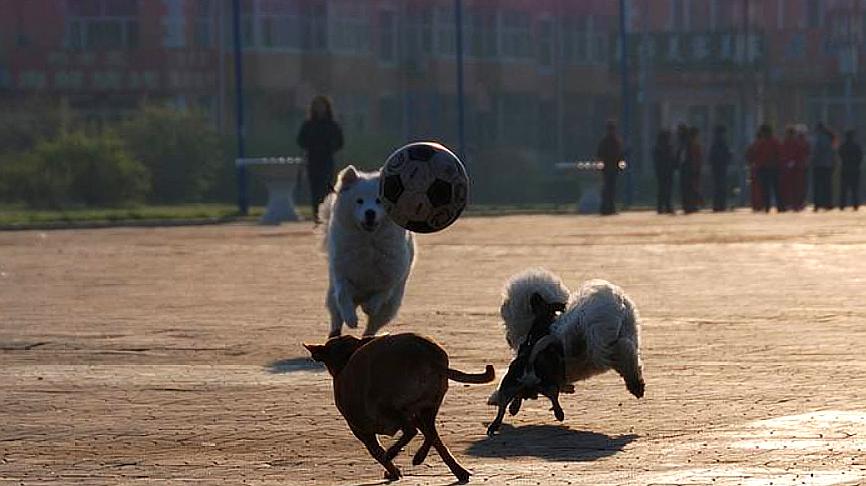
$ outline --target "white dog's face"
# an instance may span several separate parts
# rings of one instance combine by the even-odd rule
[[[339,199],[338,204],[342,207],[337,210],[344,216],[351,212],[353,223],[363,230],[369,232],[374,232],[379,228],[386,216],[379,195],[379,173],[361,173],[350,166],[340,173],[339,180]]]

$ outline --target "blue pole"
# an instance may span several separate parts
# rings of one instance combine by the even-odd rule
[[[628,40],[626,6],[626,0],[620,0],[620,14],[619,18],[620,28],[621,54],[620,58],[622,113],[622,136],[624,153],[627,165],[625,169],[626,183],[626,191],[625,206],[631,206],[633,199],[633,194],[634,190],[632,178],[633,169],[630,157],[629,137],[630,131],[630,101],[628,63]]]
[[[235,79],[236,121],[237,156],[239,159],[245,156],[244,100],[243,95],[243,67],[241,43],[240,0],[232,0],[233,28],[234,73]],[[237,202],[239,214],[248,215],[247,176],[247,171],[245,165],[236,165],[237,185]]]
[[[463,39],[462,23],[462,4],[461,0],[455,0],[456,59],[457,73],[457,91],[458,125],[458,156],[465,162],[465,110],[464,87]]]

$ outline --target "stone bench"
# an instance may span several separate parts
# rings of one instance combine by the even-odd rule
[[[260,224],[277,225],[285,221],[296,221],[300,219],[295,209],[294,196],[298,175],[305,164],[301,157],[264,157],[260,158],[242,158],[236,160],[236,166],[247,168],[249,172],[253,174],[264,182],[268,191],[268,200],[265,212],[260,220]]]

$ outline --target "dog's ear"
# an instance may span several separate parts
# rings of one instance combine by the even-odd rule
[[[303,343],[303,347],[309,351],[312,359],[320,362],[324,361],[325,346],[321,345],[318,345]]]
[[[349,165],[340,172],[338,176],[338,192],[342,191],[348,188],[353,184],[359,179],[359,174],[357,170],[353,165]]]
[[[546,309],[548,305],[544,299],[538,292],[534,292],[530,297],[530,306],[531,310],[534,314],[538,314]]]

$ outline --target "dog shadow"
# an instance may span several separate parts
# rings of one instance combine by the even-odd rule
[[[313,371],[318,372],[325,371],[325,366],[314,361],[308,357],[294,357],[273,361],[266,366],[266,370],[272,374],[281,374],[305,371]]]
[[[633,433],[614,437],[592,431],[573,430],[565,426],[555,425],[531,425],[519,427],[503,424],[499,434],[479,440],[471,445],[467,451],[469,455],[480,457],[536,457],[551,461],[587,462],[610,456],[622,451],[624,447],[639,437]]]

